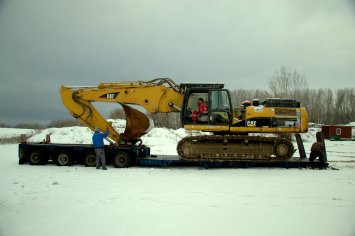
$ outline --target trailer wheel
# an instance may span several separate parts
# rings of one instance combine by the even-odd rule
[[[62,151],[64,152],[59,152],[57,156],[54,158],[54,162],[59,166],[70,166],[72,164],[72,160],[71,156],[68,152]]]
[[[285,139],[283,139],[277,141],[274,146],[274,153],[277,158],[283,159],[285,160],[291,158],[294,152],[294,148],[291,142]]]
[[[45,159],[42,152],[41,152],[37,150],[33,151],[30,155],[29,160],[30,165],[40,165],[45,164]]]
[[[114,155],[113,161],[113,165],[117,168],[125,168],[130,166],[131,160],[130,156],[127,153],[123,152],[118,152],[115,157]]]
[[[95,167],[96,165],[96,155],[93,153],[89,153],[85,155],[84,160],[84,165],[87,167]]]

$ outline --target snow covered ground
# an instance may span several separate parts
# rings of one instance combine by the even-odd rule
[[[326,142],[329,163],[340,170],[284,169],[280,168],[220,169],[216,168],[206,169],[195,167],[176,167],[162,168],[132,167],[125,169],[110,168],[106,171],[98,170],[77,165],[71,167],[18,165],[17,145],[11,144],[1,145],[0,168],[0,236],[83,235],[165,235],[290,235],[355,236],[355,142],[348,141],[344,142]],[[152,154],[176,154],[176,143],[187,134],[183,129],[171,130],[160,128],[155,128],[143,138],[144,143],[152,147]],[[30,141],[40,141],[45,138],[45,134],[50,133],[52,142],[75,143],[91,143],[91,133],[87,128],[79,127],[47,129],[39,133],[34,135]],[[317,129],[312,129],[309,133],[302,135],[308,152]],[[0,137],[18,135],[24,131],[0,129]],[[116,123],[116,128],[123,127],[123,123]]]

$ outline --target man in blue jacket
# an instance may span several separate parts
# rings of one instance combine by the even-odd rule
[[[100,169],[100,163],[101,161],[102,169],[107,171],[105,159],[104,144],[103,139],[107,137],[109,133],[109,132],[108,128],[105,133],[101,133],[99,129],[100,128],[95,128],[95,131],[92,138],[96,156],[96,169]]]

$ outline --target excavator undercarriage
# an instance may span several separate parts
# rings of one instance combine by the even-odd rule
[[[203,136],[192,136],[184,138],[178,143],[177,150],[180,157],[185,160],[200,161],[228,161],[249,160],[258,161],[256,160],[265,161],[265,160],[272,161],[283,161],[291,158],[295,150],[292,143],[288,139],[275,137],[248,136],[244,135],[233,135],[217,136],[205,135]]]

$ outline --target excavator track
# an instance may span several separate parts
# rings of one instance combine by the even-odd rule
[[[177,151],[181,159],[193,161],[284,161],[290,159],[295,151],[292,142],[284,138],[238,135],[212,136],[207,135],[203,136],[192,136],[184,138],[177,144]]]

